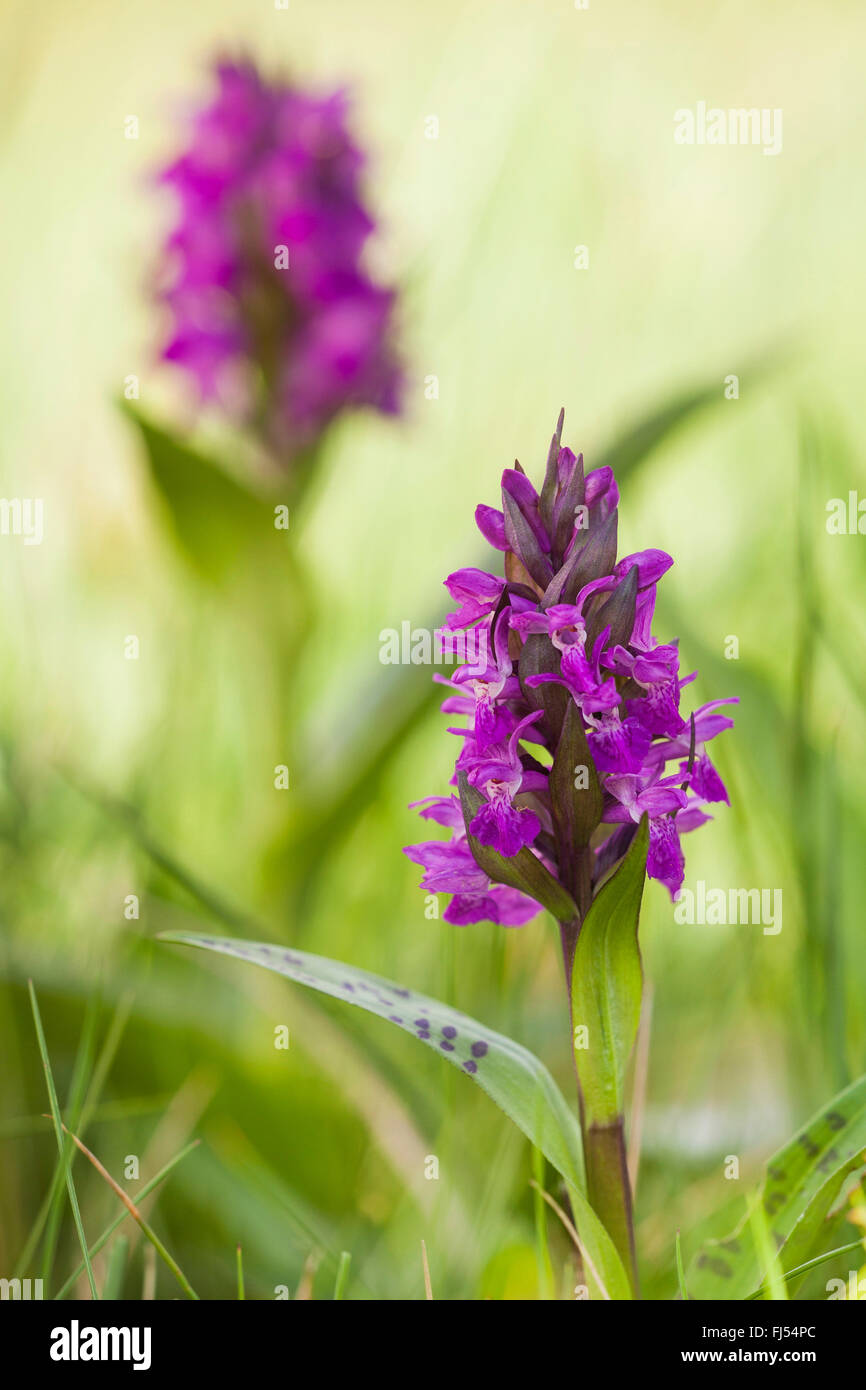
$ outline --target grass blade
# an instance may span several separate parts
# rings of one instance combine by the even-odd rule
[[[62,1121],[38,1004],[32,980],[28,980],[28,988],[37,1036],[45,1074],[53,1123],[74,1221],[84,1259],[84,1263],[93,1300],[98,1302],[98,1296],[73,1179],[69,1162],[70,1155],[64,1142]]]
[[[539,1297],[546,1301],[553,1299],[554,1280],[548,1240],[546,1209],[542,1194],[544,1187],[544,1157],[536,1146],[532,1146],[531,1153],[532,1169],[535,1186],[533,1190],[535,1226],[536,1235],[539,1289]]]
[[[422,1238],[421,1243],[422,1262],[425,1291],[425,1297],[427,1301],[433,1301],[433,1292],[426,1246],[426,1242]]]
[[[762,1202],[757,1200],[752,1207],[749,1218],[760,1265],[764,1267],[767,1277],[766,1286],[771,1301],[786,1301],[788,1296],[777,1251],[772,1238],[769,1225]]]
[[[348,1280],[351,1262],[351,1252],[343,1251],[340,1256],[334,1291],[334,1301],[343,1301],[345,1292]]]
[[[124,1236],[120,1236],[112,1248],[102,1296],[103,1301],[115,1301],[120,1298],[122,1290],[126,1263],[129,1251],[129,1240]]]
[[[602,1298],[609,1301],[610,1296],[590,1256],[582,1242],[574,1225],[569,1216],[550,1194],[543,1190],[539,1189],[543,1201],[547,1203],[556,1214],[564,1228],[570,1237],[581,1259],[599,1288]],[[534,1187],[538,1186],[533,1178],[530,1185]]]
[[[139,1203],[153,1191],[186,1156],[202,1142],[198,1138],[188,1144],[149,1180],[135,1196]],[[126,1209],[114,1219],[90,1248],[89,1253],[91,1258],[103,1248],[114,1232],[122,1223],[129,1213]],[[83,1261],[54,1297],[59,1301],[72,1288],[84,1269]]]
[[[807,1261],[782,1274],[782,1279],[787,1283],[838,1256],[862,1249],[862,1241],[855,1241],[849,1244],[834,1249]],[[769,1291],[770,1287],[768,1282],[747,1296],[746,1301],[753,1301],[763,1298],[764,1294]]]
[[[680,1296],[683,1301],[688,1301],[689,1297],[685,1280],[685,1276],[681,1245],[680,1231],[677,1228],[675,1241],[677,1274]]]
[[[85,1097],[85,1091],[93,1063],[95,1035],[100,1006],[97,994],[93,995],[88,1002],[84,1024],[74,1065],[67,1110],[72,1127],[78,1126]],[[46,1232],[43,1246],[42,1275],[45,1287],[49,1287],[61,1222],[63,1190],[63,1163],[58,1163],[50,1188]],[[76,1153],[66,1138],[64,1144],[66,1160],[71,1171]]]
[[[80,1134],[84,1134],[97,1107],[131,1011],[134,995],[133,991],[127,991],[118,1003],[93,1072],[78,1122],[72,1115],[73,1125]],[[15,1272],[19,1277],[28,1269],[40,1239],[50,1212],[55,1190],[53,1185],[46,1195],[17,1263]],[[63,1177],[60,1168],[55,1170],[54,1180],[62,1189]],[[83,1263],[78,1270],[79,1275],[84,1268]],[[74,1152],[74,1146],[69,1145],[70,1152]]]
[[[120,1199],[177,1280],[189,1299],[198,1301],[198,1296],[192,1288],[179,1266],[163,1245],[159,1238],[142,1216],[133,1202],[96,1157],[83,1143],[79,1138],[62,1126],[64,1132],[69,1134],[74,1144],[81,1150]]]

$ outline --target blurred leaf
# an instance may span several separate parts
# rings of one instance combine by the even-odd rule
[[[620,485],[627,475],[682,424],[709,406],[721,404],[724,398],[722,385],[724,376],[723,371],[719,377],[681,392],[662,406],[651,411],[619,436],[601,455],[594,467],[607,466],[612,468]],[[759,359],[750,361],[740,373],[741,380],[750,375],[752,381],[761,380],[778,364],[782,354],[777,348],[773,353],[767,352]]]
[[[680,1298],[684,1301],[688,1301],[689,1297],[686,1285],[682,1254],[680,1232],[678,1228],[675,1237],[675,1252],[678,1286]]]
[[[637,935],[649,840],[648,819],[644,816],[629,850],[618,869],[597,894],[582,925],[576,944],[572,975],[572,1015],[575,1029],[582,1025],[587,1027],[589,1047],[575,1047],[574,1055],[583,1098],[586,1124],[605,1125],[614,1122],[624,1111],[625,1075],[639,1026],[642,988],[642,970]]]
[[[866,1161],[866,1074],[829,1103],[768,1163],[760,1200],[781,1264],[790,1269],[804,1261],[820,1234],[827,1215],[846,1176]],[[724,1240],[706,1242],[690,1266],[688,1284],[691,1298],[741,1300],[752,1296],[764,1278],[752,1228],[746,1216],[733,1233]]]
[[[481,1274],[480,1297],[485,1300],[504,1301],[525,1301],[536,1300],[541,1297],[536,1252],[527,1244],[515,1244],[496,1252],[490,1259]],[[543,1210],[545,1204],[538,1198]]]
[[[262,548],[269,542],[284,545],[286,532],[275,528],[273,506],[244,487],[214,461],[193,450],[126,405],[125,412],[137,427],[143,441],[151,478],[167,510],[174,536],[181,550],[198,574],[210,583],[221,584],[244,569],[250,560],[259,558]]]
[[[129,1240],[121,1234],[114,1243],[111,1249],[102,1294],[102,1301],[113,1301],[121,1298],[129,1248]]]
[[[767,1293],[771,1301],[783,1301],[787,1299],[787,1292],[778,1252],[771,1234],[766,1212],[762,1202],[757,1200],[749,1211],[749,1226],[757,1253],[760,1267],[767,1280]]]
[[[629,1284],[615,1247],[584,1197],[585,1182],[579,1125],[547,1069],[537,1057],[519,1044],[442,1003],[347,964],[316,955],[265,944],[179,932],[160,933],[159,940],[202,948],[259,965],[330,996],[343,1000],[392,1023],[422,1041],[472,1078],[503,1110],[566,1180],[587,1255],[611,1299],[630,1298]]]

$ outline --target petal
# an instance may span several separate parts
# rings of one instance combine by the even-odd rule
[[[497,601],[505,581],[477,568],[467,567],[454,572],[445,579],[444,584],[452,598],[460,603],[472,599],[480,600],[486,602]]]
[[[588,731],[588,742],[596,767],[601,771],[619,773],[636,773],[640,771],[651,741],[651,735],[638,721],[631,718],[621,721],[616,714],[604,716],[598,728]]]
[[[538,817],[528,808],[519,810],[503,796],[481,806],[470,824],[470,832],[478,839],[479,843],[493,848],[506,857],[513,857],[525,846],[531,844],[540,832],[541,826]]]
[[[475,520],[479,530],[486,540],[496,549],[505,552],[508,548],[505,534],[504,515],[502,511],[484,504],[479,504],[475,511]]]
[[[636,564],[638,568],[638,579],[639,589],[642,590],[658,581],[674,563],[672,557],[662,550],[654,549],[647,549],[628,556],[619,561],[614,571],[615,576],[621,580]]]
[[[515,502],[531,528],[543,552],[550,553],[550,539],[539,515],[539,499],[536,490],[526,475],[514,469],[507,469],[503,471],[501,483],[503,489]]]
[[[687,803],[687,794],[677,787],[656,785],[643,790],[635,799],[634,804],[639,813],[646,812],[653,817],[659,817],[685,807]]]
[[[675,822],[668,815],[650,820],[649,848],[647,860],[647,875],[664,883],[668,889],[672,899],[682,886],[684,875],[684,859]]]

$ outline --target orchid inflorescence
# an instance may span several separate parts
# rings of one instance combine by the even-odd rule
[[[266,83],[252,62],[224,61],[216,67],[217,95],[194,116],[191,143],[160,177],[177,195],[181,214],[167,242],[167,269],[162,294],[174,321],[163,356],[193,375],[202,398],[230,408],[258,430],[270,449],[285,461],[314,444],[327,424],[345,407],[367,405],[389,413],[398,409],[400,376],[391,344],[394,293],[373,283],[362,266],[362,250],[375,224],[361,198],[359,180],[364,158],[347,131],[347,100],[342,90],[318,97],[284,82]]]
[[[736,699],[710,701],[687,718],[680,711],[681,691],[697,674],[680,676],[678,643],[659,644],[651,634],[657,583],[674,562],[666,552],[650,548],[616,560],[618,488],[610,466],[584,473],[583,456],[561,445],[562,412],[552,439],[540,495],[518,463],[502,475],[502,510],[480,504],[475,521],[487,541],[504,556],[504,577],[469,567],[450,575],[444,584],[459,608],[446,619],[446,630],[481,629],[486,660],[456,668],[451,679],[433,677],[453,688],[441,709],[467,722],[451,731],[462,741],[452,782],[458,793],[419,802],[421,816],[451,829],[451,838],[407,846],[406,854],[425,869],[422,888],[453,895],[443,917],[456,925],[488,920],[507,926],[523,925],[545,905],[561,918],[586,912],[595,891],[626,854],[644,814],[650,830],[646,870],[675,896],[685,877],[680,835],[710,819],[706,806],[729,798],[705,748],[709,741],[734,722],[719,709]]]

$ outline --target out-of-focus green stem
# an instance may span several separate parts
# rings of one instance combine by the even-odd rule
[[[632,1198],[627,1164],[623,1117],[619,1116],[614,1122],[606,1124],[583,1124],[584,1152],[587,1176],[587,1194],[591,1205],[606,1229],[618,1251],[631,1284],[634,1296],[638,1296],[638,1281],[633,1221]]]
[[[623,1116],[619,1115],[611,1122],[603,1124],[594,1123],[587,1116],[575,1062],[575,1066],[586,1172],[588,1200],[610,1236],[621,1258],[635,1297],[639,1294],[633,1219],[633,1203],[628,1169]],[[582,923],[582,917],[576,917],[570,921],[559,923],[565,975],[566,990],[569,1003],[570,1047],[574,1060],[574,1028],[572,978],[576,946]]]

